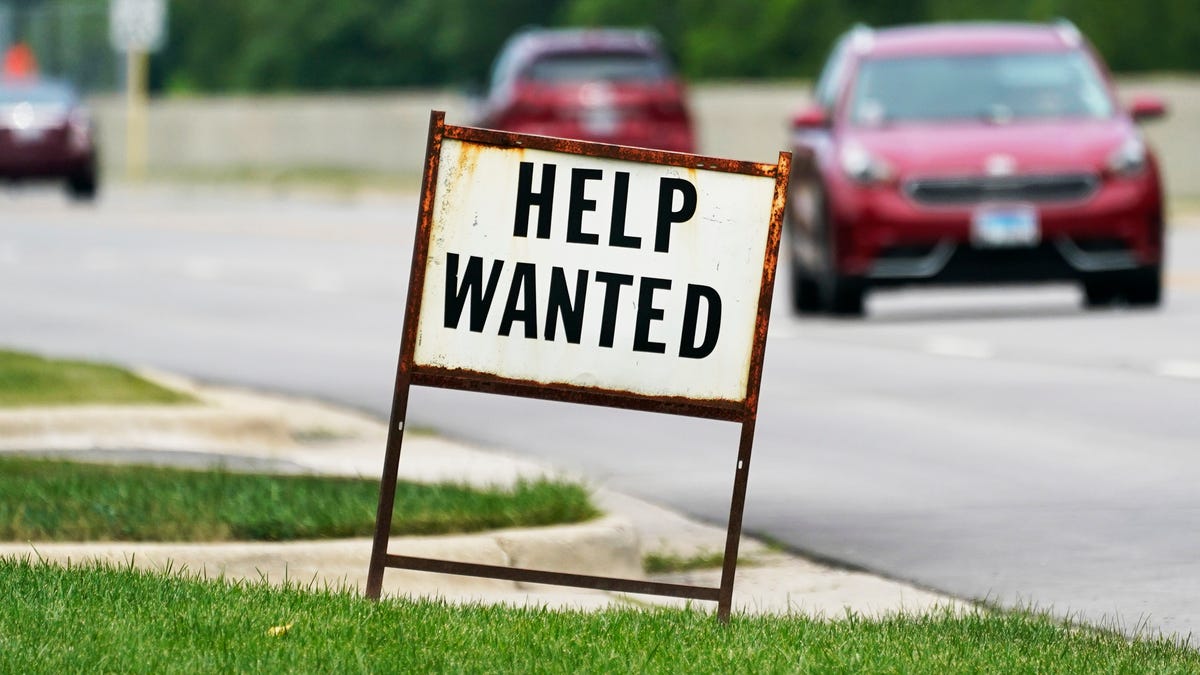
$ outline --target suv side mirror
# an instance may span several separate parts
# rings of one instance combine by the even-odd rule
[[[1134,98],[1129,108],[1129,113],[1135,122],[1140,122],[1147,121],[1164,117],[1167,111],[1165,102],[1160,98],[1152,96],[1139,96]]]
[[[811,105],[797,112],[791,119],[793,129],[801,130],[816,129],[829,128],[831,120],[822,106],[815,105]]]

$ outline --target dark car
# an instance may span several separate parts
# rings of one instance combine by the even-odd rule
[[[1079,281],[1090,308],[1122,298],[1131,305],[1156,306],[1161,299],[1164,209],[1158,164],[1135,123],[1165,114],[1162,100],[1138,98],[1128,110],[1119,106],[1106,66],[1074,26],[1060,22],[1052,24],[943,24],[882,29],[856,28],[838,41],[816,87],[814,104],[793,118],[794,161],[787,212],[793,264],[793,302],[797,312],[825,310],[841,314],[862,314],[864,295],[870,288],[923,283]]]
[[[683,86],[655,33],[644,30],[601,29],[525,30],[509,39],[495,61],[489,90],[477,125],[493,129],[683,152],[694,152],[695,142]]]
[[[61,81],[36,78],[0,79],[0,180],[18,181],[33,180],[63,180],[71,197],[82,200],[93,200],[97,189],[97,152],[92,121],[72,87]]]

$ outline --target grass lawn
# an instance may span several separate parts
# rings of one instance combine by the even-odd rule
[[[0,672],[265,673],[392,672],[585,673],[1192,673],[1200,671],[1200,654],[1164,640],[1127,640],[1117,635],[1069,626],[1042,615],[936,612],[922,616],[870,620],[850,615],[828,622],[799,617],[735,617],[728,626],[719,625],[711,615],[690,609],[616,610],[592,613],[494,606],[453,606],[434,601],[391,600],[374,603],[343,591],[274,587],[261,583],[227,583],[89,564],[70,569],[11,557],[0,564]]]
[[[232,473],[220,470],[196,471],[144,466],[115,466],[0,456],[0,540],[17,541],[176,541],[277,540],[369,536],[373,533],[379,486],[378,480]],[[585,521],[598,515],[583,486],[547,481],[521,482],[512,489],[477,489],[451,484],[430,485],[401,482],[397,485],[393,534],[436,534]]]
[[[19,352],[0,350],[0,407],[39,406],[70,404],[164,404],[192,402],[192,397],[159,386],[122,369],[112,366],[67,360],[50,359]]]
[[[688,571],[719,568],[723,566],[724,556],[723,551],[706,551],[689,556],[682,556],[674,554],[653,552],[646,554],[643,558],[643,569],[650,574],[658,574],[684,572]],[[753,562],[745,556],[739,556],[738,565],[744,566]]]

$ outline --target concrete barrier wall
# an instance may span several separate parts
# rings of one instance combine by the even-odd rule
[[[430,109],[446,110],[449,123],[469,124],[472,118],[468,100],[452,93],[433,91],[408,91],[388,94],[328,96],[226,97],[157,100],[152,103],[149,121],[149,162],[151,171],[184,172],[193,171],[216,172],[248,169],[339,168],[418,175],[421,169]],[[691,93],[701,146],[704,154],[750,160],[775,161],[778,151],[786,148],[788,118],[808,100],[808,86],[803,83],[775,83],[696,86]],[[1200,78],[1153,78],[1121,81],[1121,94],[1127,100],[1136,93],[1156,93],[1167,99],[1169,118],[1146,125],[1146,133],[1162,158],[1170,194],[1195,198],[1200,196]],[[125,129],[122,99],[106,98],[92,102],[100,125],[107,170],[120,171],[124,165]]]

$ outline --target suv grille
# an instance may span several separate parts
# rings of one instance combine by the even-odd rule
[[[1050,202],[1077,201],[1091,196],[1098,187],[1098,178],[1092,174],[1062,174],[1058,175],[1025,175],[994,177],[985,176],[969,177],[912,179],[905,184],[905,192],[916,202],[929,205],[960,205],[996,201]]]

